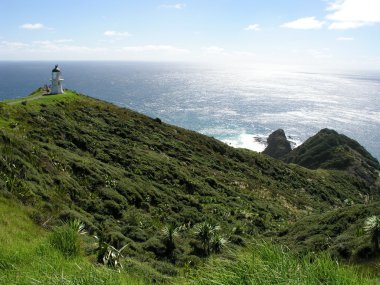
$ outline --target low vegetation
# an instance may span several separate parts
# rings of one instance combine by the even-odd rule
[[[33,230],[40,229],[43,234],[36,241],[36,245],[28,247],[28,257],[22,255],[19,268],[25,276],[35,267],[26,268],[27,262],[39,252],[36,248],[53,255],[40,257],[36,260],[47,260],[47,264],[36,263],[42,276],[56,278],[62,270],[67,274],[67,284],[88,284],[83,281],[69,281],[87,275],[78,273],[80,268],[113,281],[98,284],[136,284],[124,280],[124,276],[143,276],[147,282],[166,283],[214,259],[224,260],[233,251],[243,248],[256,238],[272,238],[288,245],[295,252],[307,252],[313,250],[326,250],[333,254],[342,234],[350,234],[349,242],[343,244],[350,247],[350,258],[363,246],[372,248],[373,242],[367,234],[351,239],[352,232],[359,227],[359,221],[349,219],[352,212],[356,213],[363,231],[364,219],[378,214],[379,184],[371,180],[368,184],[360,177],[345,170],[312,170],[293,164],[288,164],[251,151],[232,148],[212,138],[167,124],[158,119],[153,119],[123,108],[69,91],[62,95],[42,96],[36,91],[32,100],[21,100],[0,104],[0,196],[4,204],[21,203],[28,208],[27,216],[35,222]],[[318,248],[311,239],[317,234],[328,235],[329,243]],[[11,250],[4,247],[0,251],[9,258]],[[49,269],[45,266],[58,263],[63,266]],[[8,268],[7,273],[10,281],[14,272]],[[320,220],[328,220],[327,228],[320,224]],[[337,213],[342,213],[342,219],[334,219]],[[339,223],[343,224],[339,230],[334,229]],[[345,258],[344,254],[338,254],[338,258]]]
[[[279,233],[278,241],[289,246],[293,251],[303,253],[312,251],[315,252],[328,251],[336,258],[352,262],[362,262],[377,259],[378,255],[373,242],[376,235],[376,229],[373,233],[375,234],[373,237],[371,228],[367,227],[368,235],[364,229],[369,217],[380,214],[380,206],[378,202],[375,202],[362,205],[351,205],[322,213],[316,213],[303,218]]]

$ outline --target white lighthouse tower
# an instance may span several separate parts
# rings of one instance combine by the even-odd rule
[[[61,78],[61,72],[57,64],[55,67],[52,71],[51,88],[51,94],[60,94],[64,93],[63,90],[62,81],[65,79]]]

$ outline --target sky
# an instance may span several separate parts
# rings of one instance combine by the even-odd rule
[[[107,60],[200,62],[268,64],[335,67],[370,69],[380,69],[380,0],[172,0],[66,0],[62,1],[30,0],[0,0],[0,60]]]

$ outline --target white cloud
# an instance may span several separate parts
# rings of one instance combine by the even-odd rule
[[[340,41],[352,41],[355,39],[352,37],[339,37],[335,40]]]
[[[57,39],[59,40],[55,40],[54,42],[59,43],[66,43],[73,42],[73,40],[71,39]]]
[[[114,60],[148,60],[155,61],[187,60],[191,55],[190,50],[172,45],[157,44],[136,46],[112,47],[92,45],[85,45],[77,44],[68,39],[58,39],[56,40],[42,40],[26,42],[10,41],[0,40],[0,59],[57,59],[61,58],[73,60],[89,60],[93,59]]]
[[[334,22],[330,24],[329,29],[351,29],[374,24],[380,22],[380,0],[336,0],[329,4],[328,11],[332,12],[325,17],[328,19]]]
[[[208,47],[207,47],[203,49],[205,53],[210,54],[218,55],[225,54],[225,49],[217,46],[210,46]]]
[[[29,44],[21,42],[15,41],[1,41],[0,43],[0,47],[5,48],[11,50],[20,49],[29,47]]]
[[[61,55],[64,53],[68,53],[82,55],[86,55],[97,54],[107,50],[103,48],[83,46],[68,43],[72,40],[65,39],[61,40],[59,39],[57,40],[49,40],[33,41],[28,43],[15,41],[0,41],[0,52],[11,52],[9,53],[17,52],[18,55],[22,53],[31,55],[34,54],[41,54],[39,55],[45,58],[46,55],[55,55],[53,56]]]
[[[356,28],[364,26],[369,24],[368,23],[360,22],[334,22],[330,24],[328,28],[330,29],[337,30],[343,30]]]
[[[127,46],[122,48],[123,51],[130,52],[169,52],[174,53],[186,53],[190,52],[186,49],[180,48],[170,45],[144,45],[140,46]]]
[[[26,23],[22,25],[20,25],[21,30],[22,29],[33,30],[37,30],[46,28],[43,24],[39,23]]]
[[[72,44],[68,44],[67,40],[61,41],[63,40],[45,40],[43,41],[33,41],[31,45],[30,46],[31,51],[38,51],[47,53],[56,52],[66,52],[85,53],[89,52],[90,53],[105,51],[106,50],[105,48],[91,47]]]
[[[32,44],[41,48],[49,48],[58,49],[61,47],[74,46],[67,44],[73,42],[73,40],[71,39],[58,39],[56,40],[45,40],[33,41]]]
[[[97,58],[98,59],[114,59],[137,60],[171,60],[177,58],[186,58],[190,52],[189,50],[171,45],[152,45],[130,46],[115,48],[82,45],[73,43],[71,39],[59,39],[55,40],[42,40],[27,42],[10,41],[0,40],[0,58],[9,58],[13,57],[18,58],[22,57],[27,58],[40,58],[49,59],[62,58],[62,56],[67,59],[80,59],[84,60]]]
[[[312,49],[308,50],[308,54],[316,59],[325,59],[332,58],[332,56],[329,50],[330,49],[325,48],[323,49]]]
[[[252,52],[242,51],[234,51],[233,54],[234,55],[241,57],[247,58],[248,57],[256,57],[256,54]]]
[[[250,25],[245,28],[244,29],[244,30],[251,31],[260,31],[260,27],[259,24],[252,24]]]
[[[294,21],[288,22],[281,25],[281,27],[287,28],[298,29],[305,29],[303,30],[310,29],[320,29],[325,23],[325,22],[317,20],[315,17],[304,17],[306,18],[301,18]]]
[[[120,32],[109,30],[107,32],[106,30],[103,34],[108,37],[127,37],[131,36],[131,34],[127,32]]]
[[[215,46],[211,46],[203,48],[203,52],[208,55],[215,55],[220,56],[218,55],[228,56],[233,57],[231,56],[238,57],[252,57],[256,56],[256,54],[248,51],[228,51],[221,47]]]
[[[175,4],[164,4],[159,7],[169,9],[175,9],[180,10],[185,8],[186,6],[186,4],[184,3],[177,3]]]

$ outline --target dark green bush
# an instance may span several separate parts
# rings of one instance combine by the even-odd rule
[[[166,247],[162,241],[158,238],[157,237],[153,237],[146,241],[143,245],[143,249],[154,253],[156,257],[161,258],[163,258],[166,254]]]
[[[112,200],[107,200],[103,203],[106,214],[110,215],[117,219],[120,219],[122,216],[122,207],[116,202]]]
[[[177,276],[179,272],[178,271],[175,267],[175,266],[170,263],[164,262],[156,261],[152,264],[155,269],[162,274],[169,276]]]

